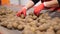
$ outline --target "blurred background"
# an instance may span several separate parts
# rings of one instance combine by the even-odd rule
[[[30,0],[10,0],[11,5],[12,4],[19,5],[24,5]]]

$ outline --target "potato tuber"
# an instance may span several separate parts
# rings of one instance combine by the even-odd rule
[[[13,24],[12,22],[12,25],[15,29],[16,27],[17,29],[18,23],[14,22]]]

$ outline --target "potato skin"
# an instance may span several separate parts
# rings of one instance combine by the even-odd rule
[[[12,22],[12,25],[15,29],[16,27],[17,29],[18,23],[14,22],[13,24]]]
[[[26,17],[22,14],[20,17],[23,19]]]
[[[50,27],[50,23],[46,23],[42,24],[40,27],[39,25],[39,30],[43,31],[49,28]]]
[[[20,30],[24,29],[24,26],[22,25],[18,25],[17,29],[18,28]]]
[[[45,34],[55,34],[54,29],[53,31],[53,27],[51,27],[48,29],[47,30]]]
[[[7,26],[7,28],[12,29],[12,26],[10,22]]]

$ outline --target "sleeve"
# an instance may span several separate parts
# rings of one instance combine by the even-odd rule
[[[41,0],[32,0],[34,3],[35,4]]]
[[[60,0],[57,0],[59,4],[60,7]]]

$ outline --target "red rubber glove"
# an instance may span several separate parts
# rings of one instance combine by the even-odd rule
[[[60,7],[56,10],[59,12],[60,12]]]
[[[18,11],[19,12],[15,15],[20,16],[21,16],[22,13],[25,17],[26,15],[26,10],[28,10],[24,7],[22,10]]]
[[[44,9],[44,4],[43,3],[39,5],[34,7],[34,14],[38,16],[39,15],[41,10]]]
[[[48,10],[54,11],[56,8],[57,7],[52,7],[54,8],[49,8]]]
[[[55,10],[59,12],[60,11],[60,7],[53,7],[55,8],[51,8],[48,10],[54,11]]]

